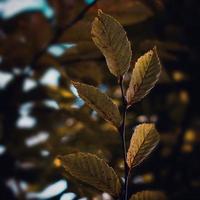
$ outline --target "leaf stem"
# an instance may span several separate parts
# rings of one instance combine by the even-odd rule
[[[129,168],[127,174],[125,181],[125,200],[128,200],[128,191],[129,179],[131,174],[131,170]]]
[[[127,149],[126,148],[126,120],[127,106],[127,102],[124,91],[123,84],[123,77],[122,75],[119,79],[119,83],[121,91],[122,101],[123,105],[122,118],[122,122],[119,128],[119,132],[121,137],[123,151],[124,167],[124,176],[125,182],[122,194],[122,198],[123,200],[127,200],[128,194],[128,185],[129,169],[126,160]]]

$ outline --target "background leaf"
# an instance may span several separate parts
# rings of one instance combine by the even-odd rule
[[[59,1],[55,0],[33,1],[27,1],[16,6],[16,1],[1,0],[0,31],[0,122],[1,126],[0,149],[0,188],[0,199],[14,199],[29,195],[29,193],[39,194],[51,185],[63,179],[63,169],[59,167],[59,162],[54,161],[56,155],[64,155],[76,152],[88,152],[96,155],[112,165],[119,176],[124,176],[124,167],[119,137],[114,126],[101,118],[72,93],[71,83],[65,77],[60,69],[64,71],[70,79],[89,84],[97,87],[108,95],[121,109],[120,90],[116,83],[116,77],[110,74],[103,55],[91,39],[91,23],[97,14],[98,7],[119,21],[123,26],[134,49],[133,64],[140,55],[157,46],[160,60],[162,61],[162,74],[154,90],[149,96],[132,107],[127,114],[127,138],[131,138],[133,127],[140,123],[156,123],[161,137],[161,143],[144,165],[134,168],[134,173],[130,181],[130,195],[134,192],[149,188],[153,189],[158,188],[166,191],[170,199],[188,199],[200,197],[200,178],[199,174],[200,162],[198,158],[200,150],[199,127],[200,115],[200,95],[197,95],[199,80],[198,66],[200,66],[199,51],[199,28],[193,28],[199,25],[199,11],[198,1],[192,0],[188,1],[144,0],[140,1],[126,0],[100,0],[83,15],[78,15],[87,5],[88,0],[71,0]],[[66,193],[72,192],[77,195],[75,199],[85,197],[89,199],[97,199],[98,192],[93,189],[93,195],[88,185],[80,181],[74,182],[74,178],[66,179],[68,188],[47,199],[66,199]],[[31,60],[44,48],[49,40],[57,32],[57,28],[62,27],[72,22],[72,24],[53,45],[59,49],[50,52],[49,48],[37,62],[34,68],[30,69]],[[28,145],[27,141],[33,141],[42,135],[49,138],[32,146]],[[26,185],[17,195],[9,185],[10,179],[17,187]],[[123,84],[128,85],[134,65],[132,65]],[[156,9],[158,4],[163,4],[163,10]],[[81,20],[73,22],[76,17]],[[54,53],[62,51],[59,56]],[[10,76],[10,81],[4,81]],[[52,191],[47,194],[52,196]],[[184,16],[187,12],[187,20]],[[48,78],[48,82],[42,82]]]
[[[155,128],[154,124],[150,124],[144,123],[145,124],[138,125],[135,130],[132,136],[129,149],[128,148],[127,159],[127,163],[130,168],[132,168],[140,164],[152,151],[158,143],[159,141],[159,135],[156,129]]]
[[[136,63],[135,67],[133,70],[131,79],[128,90],[127,91],[127,95],[128,103],[131,104],[135,103],[139,101],[147,95],[154,86],[155,84],[158,80],[160,73],[161,69],[161,65],[157,54],[156,48],[152,49],[154,50],[151,50],[139,58]]]
[[[133,195],[132,196],[130,199],[131,200],[165,200],[167,199],[164,193],[163,193],[159,191],[149,191],[145,190],[147,191],[142,191],[137,193]]]
[[[98,17],[93,21],[91,34],[92,32],[92,38],[94,42],[101,51],[105,57],[106,59],[107,64],[111,73],[116,76],[118,77],[123,75],[129,68],[132,54],[131,50],[131,46],[130,43],[127,38],[126,33],[120,23],[110,16],[106,14],[99,10],[98,15]]]
[[[97,157],[96,155],[88,153],[78,153],[76,154],[70,154],[65,156],[61,156],[62,164],[67,172],[69,172],[71,175],[80,180],[87,183],[87,184],[91,185],[99,190],[106,192],[116,197],[119,196],[121,189],[120,181],[118,177],[112,168],[108,166],[104,160]]]
[[[106,120],[110,122],[117,127],[119,127],[120,123],[120,114],[118,108],[107,95],[101,92],[96,88],[92,86],[85,84],[76,82],[72,82],[73,84],[76,88],[81,98],[93,109],[97,112]]]

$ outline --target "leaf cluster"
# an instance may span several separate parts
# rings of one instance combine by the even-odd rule
[[[95,87],[90,85],[73,81],[72,83],[77,90],[79,95],[89,107],[96,111],[102,118],[114,125],[121,135],[124,137],[125,133],[125,120],[126,110],[134,104],[144,98],[150,91],[158,80],[161,69],[161,65],[158,57],[156,47],[139,58],[134,67],[133,70],[129,86],[125,95],[123,91],[123,80],[124,76],[129,69],[131,63],[132,53],[129,40],[128,39],[125,31],[117,20],[99,10],[98,15],[93,21],[91,33],[93,41],[105,57],[107,65],[111,73],[116,76],[122,91],[122,99],[124,104],[125,110],[122,117],[117,106],[110,97]],[[152,124],[141,124],[136,127],[131,139],[129,148],[127,153],[124,146],[125,158],[124,166],[128,165],[128,176],[125,171],[125,183],[124,185],[113,169],[106,164],[104,160],[99,158],[92,154],[83,153],[71,154],[63,156],[59,156],[66,171],[76,178],[94,187],[99,190],[106,192],[116,198],[127,200],[127,187],[129,176],[133,168],[141,163],[153,150],[159,142],[159,135],[154,125]],[[159,192],[144,191],[134,195],[129,199],[146,199],[153,200],[155,197],[160,195]],[[161,196],[165,196],[161,192]]]

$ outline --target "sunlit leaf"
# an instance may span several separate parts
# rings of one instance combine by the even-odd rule
[[[157,191],[149,191],[145,190],[147,191],[142,191],[135,194],[131,196],[132,197],[128,200],[165,200],[167,199],[165,194],[163,192]]]
[[[124,74],[128,70],[130,66],[131,56],[132,56],[131,47],[130,43],[127,38],[126,33],[120,23],[110,16],[106,14],[104,14],[100,9],[98,12],[98,17],[95,18],[92,25],[92,38],[94,42],[101,51],[105,57],[109,69],[112,74],[118,77]]]
[[[70,154],[63,156],[61,156],[62,164],[66,171],[76,178],[90,185],[91,185],[97,189],[108,193],[112,195],[113,196],[118,197],[120,193],[121,189],[121,186],[120,181],[118,177],[112,168],[107,165],[105,161],[97,157],[96,155],[88,153],[78,153],[76,154]]]
[[[131,140],[127,155],[127,163],[130,169],[138,165],[151,153],[158,143],[159,141],[159,135],[156,129],[155,128],[154,124],[149,124],[145,123],[140,125],[139,125],[136,127],[131,139]]]
[[[97,112],[106,120],[110,122],[117,127],[119,127],[120,123],[120,114],[118,108],[107,95],[101,92],[96,88],[92,86],[85,84],[76,82],[72,82],[73,84],[76,88],[80,97],[93,109]]]
[[[139,101],[147,95],[154,86],[155,84],[158,80],[161,70],[161,66],[157,53],[156,48],[152,49],[154,50],[151,50],[142,56],[138,59],[132,73],[132,75],[128,90],[127,91],[127,98],[129,105],[130,105]]]

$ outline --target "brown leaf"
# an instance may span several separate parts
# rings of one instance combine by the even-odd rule
[[[66,171],[76,178],[90,185],[91,185],[97,189],[108,193],[112,195],[113,196],[118,197],[120,193],[121,189],[121,185],[120,181],[113,168],[109,167],[105,161],[97,157],[96,155],[88,153],[78,153],[76,154],[71,154],[63,156],[60,157],[62,161],[62,164]]]
[[[112,17],[106,14],[104,14],[100,9],[98,12],[98,17],[95,18],[92,24],[92,31],[91,29],[92,38],[97,47],[99,48],[105,57],[109,69],[112,74],[118,77],[121,76],[129,70],[130,64],[132,54],[130,42],[128,40],[126,33],[120,23]]]
[[[96,88],[92,86],[85,84],[76,82],[72,82],[73,84],[76,88],[80,97],[93,109],[103,118],[107,121],[111,122],[111,123],[117,127],[121,126],[120,125],[121,118],[120,115],[118,108],[107,95],[101,92]]]
[[[159,77],[161,70],[161,66],[157,53],[156,48],[153,48],[155,49],[151,50],[142,56],[138,59],[133,70],[131,79],[128,90],[127,91],[127,96],[128,104],[130,105],[139,101],[146,96],[155,85],[159,78]]]
[[[158,143],[159,141],[159,135],[156,129],[155,128],[154,124],[149,124],[145,123],[140,125],[139,125],[136,127],[131,139],[131,140],[127,155],[127,163],[130,169],[138,165],[151,153]]]

